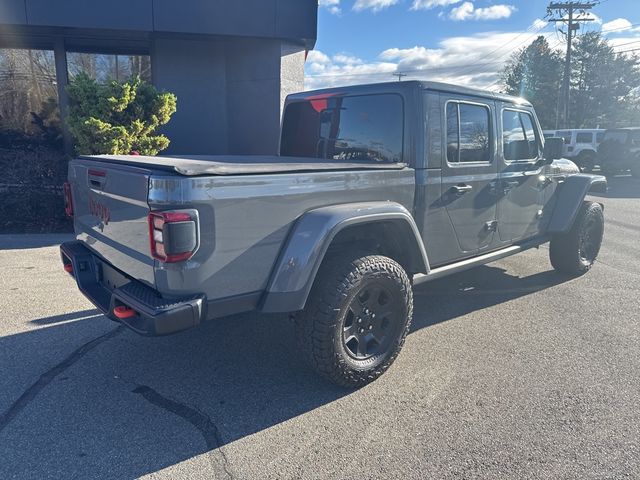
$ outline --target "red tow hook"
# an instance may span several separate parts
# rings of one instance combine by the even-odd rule
[[[70,262],[69,264],[64,264],[64,267],[63,267],[66,273],[73,274],[73,266]]]
[[[125,306],[118,306],[116,307],[115,307],[113,312],[116,317],[121,320],[131,318],[137,315],[138,314],[134,310],[129,307]]]

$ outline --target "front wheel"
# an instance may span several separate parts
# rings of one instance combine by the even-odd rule
[[[555,271],[572,276],[579,276],[587,272],[593,265],[599,253],[604,233],[604,214],[600,204],[594,202],[584,201],[569,233],[553,237],[550,244],[550,259]]]
[[[358,257],[340,255],[330,259],[320,268],[305,311],[296,316],[297,338],[303,353],[316,371],[340,386],[355,388],[363,386],[377,379],[391,366],[401,349],[410,327],[413,309],[412,285],[404,269],[392,259],[378,255]]]

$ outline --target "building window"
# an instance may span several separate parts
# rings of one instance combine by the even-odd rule
[[[114,80],[120,82],[128,80],[135,76],[139,76],[143,81],[151,82],[151,76],[150,57],[147,55],[123,55],[94,53],[68,52],[67,59],[69,78],[71,81],[80,73],[84,73],[100,83],[107,83]]]
[[[55,64],[53,50],[0,49],[0,131],[10,131],[28,135],[42,134],[42,129],[59,125],[59,115]]]

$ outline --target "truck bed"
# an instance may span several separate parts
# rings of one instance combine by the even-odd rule
[[[81,156],[82,159],[135,166],[157,170],[169,171],[184,176],[198,176],[213,175],[217,176],[234,175],[246,175],[324,171],[359,170],[373,170],[377,169],[394,170],[405,168],[406,164],[396,163],[386,163],[371,161],[324,161],[313,158],[273,156],[161,156],[102,155],[98,156]]]

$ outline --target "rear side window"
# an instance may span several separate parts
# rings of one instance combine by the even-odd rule
[[[593,142],[593,134],[588,132],[578,132],[576,136],[576,143],[581,144],[579,143],[590,144]]]
[[[534,126],[533,118],[530,113],[514,110],[504,110],[502,116],[503,145],[504,159],[510,161],[533,160],[539,156],[539,143],[538,134]]]
[[[448,102],[446,109],[447,133],[447,161],[454,164],[459,163],[491,162],[490,144],[491,135],[490,122],[490,110],[487,106],[457,102]]]
[[[596,141],[597,143],[601,143],[603,141],[605,134],[604,132],[598,132],[596,136]]]
[[[341,161],[374,161],[384,163],[393,163],[402,162],[404,120],[403,100],[399,95],[390,94],[345,97],[331,96],[317,97],[289,104],[285,110],[281,146],[281,155],[318,158]]]
[[[628,135],[627,131],[616,130],[606,131],[604,140],[614,141],[619,143],[626,144],[628,139]]]

